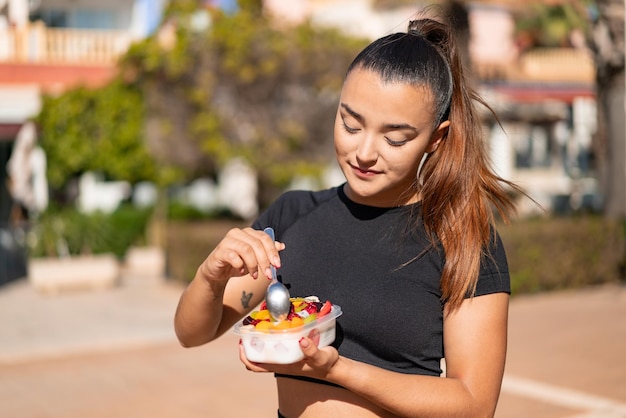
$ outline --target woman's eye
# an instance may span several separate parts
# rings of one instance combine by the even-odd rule
[[[408,142],[408,140],[404,140],[398,141],[393,140],[387,137],[385,137],[386,142],[390,145],[393,146],[399,146],[403,145]]]
[[[357,132],[358,132],[358,130],[357,128],[353,128],[349,126],[344,122],[343,121],[343,126],[346,132],[351,133],[349,134],[353,134]]]

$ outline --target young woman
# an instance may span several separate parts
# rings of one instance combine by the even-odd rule
[[[496,176],[488,164],[474,103],[483,103],[465,82],[459,57],[448,27],[432,19],[412,20],[407,33],[397,33],[378,39],[363,50],[349,67],[340,98],[334,129],[336,157],[347,181],[339,187],[316,192],[294,191],[283,194],[250,228],[231,230],[198,268],[196,276],[181,297],[175,320],[176,333],[183,346],[196,346],[212,341],[227,331],[262,301],[272,265],[277,267],[292,296],[316,295],[342,307],[335,344],[319,349],[309,337],[299,342],[306,359],[291,365],[257,364],[248,361],[240,347],[241,360],[250,371],[276,373],[279,417],[382,417],[493,416],[497,403],[505,364],[508,303],[510,284],[504,248],[494,228],[493,207],[506,219],[514,208],[505,188],[514,186]],[[275,243],[262,230],[269,225],[277,231]],[[445,373],[440,365],[445,357]]]

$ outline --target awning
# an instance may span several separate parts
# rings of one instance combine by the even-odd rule
[[[14,141],[22,125],[21,123],[6,123],[4,124],[0,123],[0,142]]]
[[[498,83],[490,84],[489,88],[499,95],[506,97],[513,102],[524,103],[533,103],[549,101],[557,101],[569,104],[573,103],[576,98],[584,97],[595,98],[595,89],[594,85],[578,83],[551,83],[529,82],[509,82],[507,83]]]

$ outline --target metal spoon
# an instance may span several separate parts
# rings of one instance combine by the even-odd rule
[[[286,319],[290,311],[291,304],[289,291],[282,283],[278,281],[275,266],[270,265],[272,276],[272,280],[266,291],[266,302],[267,308],[272,318],[276,321],[278,321]],[[273,241],[275,240],[275,236],[273,228],[269,227],[263,231],[270,236]]]

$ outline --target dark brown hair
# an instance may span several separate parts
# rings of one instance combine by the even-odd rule
[[[375,72],[386,82],[400,82],[429,89],[435,102],[433,130],[446,120],[451,121],[447,135],[436,150],[426,157],[415,184],[422,199],[422,221],[433,242],[441,243],[445,253],[445,262],[441,279],[442,298],[448,311],[458,308],[466,297],[474,294],[482,258],[486,257],[490,242],[495,239],[494,208],[506,222],[515,211],[514,203],[506,187],[520,191],[517,186],[495,174],[488,160],[479,116],[476,109],[476,103],[490,108],[469,85],[466,80],[454,37],[448,25],[433,19],[411,20],[407,33],[395,33],[376,40],[359,54],[348,69],[348,73],[357,67]]]

